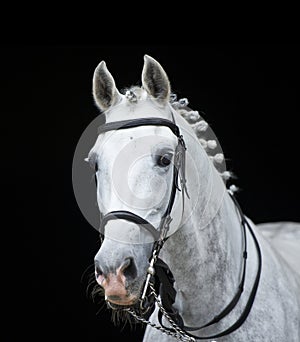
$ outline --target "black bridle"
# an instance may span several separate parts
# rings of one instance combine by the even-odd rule
[[[101,216],[100,233],[104,235],[106,224],[111,220],[122,219],[136,224],[140,227],[147,230],[153,237],[155,242],[153,246],[152,255],[141,299],[140,307],[148,317],[154,311],[154,301],[148,299],[146,294],[149,284],[156,283],[156,287],[158,286],[162,304],[165,310],[172,319],[186,335],[194,339],[202,340],[218,338],[229,334],[238,329],[246,320],[251,310],[256,294],[260,278],[262,263],[262,258],[260,248],[255,235],[248,221],[242,211],[234,195],[229,190],[229,193],[239,212],[243,235],[244,243],[243,258],[242,265],[243,269],[241,278],[237,293],[225,308],[208,323],[199,327],[193,327],[185,326],[182,318],[179,313],[173,306],[176,296],[176,292],[173,285],[175,281],[168,265],[158,258],[159,253],[168,237],[169,226],[172,219],[171,214],[177,190],[181,191],[184,209],[184,198],[187,193],[185,174],[185,156],[186,146],[183,137],[180,133],[179,127],[172,121],[160,118],[146,118],[106,123],[99,127],[98,132],[100,134],[114,130],[133,128],[143,126],[164,126],[169,128],[178,139],[178,141],[175,151],[173,170],[173,180],[171,192],[168,205],[161,219],[160,225],[157,229],[149,222],[140,216],[129,211],[113,211]],[[258,256],[258,265],[257,274],[250,295],[243,312],[235,323],[225,330],[212,336],[201,337],[190,334],[188,331],[197,331],[205,328],[217,323],[231,312],[238,302],[244,289],[247,261],[247,246],[246,229],[247,227],[254,241]],[[162,322],[162,313],[160,310],[157,316],[162,327],[166,330],[172,331],[174,329],[165,327]],[[181,188],[179,188],[178,181],[180,178]]]
[[[160,118],[150,117],[151,118],[146,118],[113,122],[104,124],[98,128],[98,135],[109,131],[132,128],[143,126],[164,126],[169,128],[178,139],[178,142],[175,151],[173,167],[173,180],[171,192],[167,208],[161,219],[160,225],[157,229],[149,222],[140,216],[129,211],[113,211],[108,213],[102,217],[100,225],[100,233],[104,234],[106,224],[111,220],[121,219],[129,221],[134,223],[145,229],[152,234],[154,241],[164,241],[169,230],[170,221],[172,221],[171,214],[177,190],[182,191],[182,197],[184,200],[184,194],[187,194],[185,175],[185,153],[186,147],[178,126],[172,121]],[[178,178],[180,178],[181,186],[180,190],[178,183]]]

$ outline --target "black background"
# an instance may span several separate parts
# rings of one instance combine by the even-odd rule
[[[2,47],[3,68],[2,143],[2,165],[8,176],[2,177],[2,188],[6,196],[4,213],[9,219],[3,226],[4,237],[2,241],[5,256],[3,264],[8,267],[8,273],[2,271],[7,289],[3,294],[7,305],[6,315],[8,324],[13,323],[5,340],[14,341],[21,337],[34,341],[104,341],[104,332],[109,340],[142,341],[142,328],[133,331],[128,328],[114,327],[110,319],[110,313],[104,309],[98,314],[99,307],[86,296],[87,277],[83,276],[99,247],[98,235],[81,214],[73,194],[71,174],[73,153],[80,135],[98,113],[91,96],[91,84],[94,68],[104,59],[119,89],[140,83],[144,53],[148,54],[158,60],[167,72],[174,92],[180,97],[188,97],[192,109],[206,112],[205,117],[218,137],[227,160],[227,168],[237,174],[236,185],[241,188],[238,199],[245,213],[256,222],[285,220],[300,221],[299,176],[299,45],[287,44],[198,45],[163,45],[73,46],[63,45],[35,46],[23,45]]]

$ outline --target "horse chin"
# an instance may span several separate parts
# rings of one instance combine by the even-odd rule
[[[110,306],[118,308],[130,307],[135,306],[138,300],[138,298],[134,297],[130,297],[130,299],[118,300],[108,299],[106,300]]]
[[[117,326],[128,324],[129,324],[131,327],[133,322],[132,317],[128,312],[127,309],[131,309],[135,308],[138,304],[138,301],[129,301],[125,302],[115,301],[114,302],[106,300],[107,305],[111,310],[110,309],[111,313],[112,322]]]
[[[136,304],[139,300],[139,294],[127,293],[127,295],[125,296],[115,296],[113,295],[109,296],[105,296],[105,299],[109,307],[110,307],[117,310],[135,306]]]

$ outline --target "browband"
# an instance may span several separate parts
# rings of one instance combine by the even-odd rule
[[[177,125],[171,121],[166,119],[154,117],[151,117],[147,118],[142,118],[130,120],[124,120],[113,122],[106,123],[102,125],[98,128],[98,134],[104,133],[108,131],[122,129],[133,128],[141,126],[165,126],[171,129],[174,134],[179,138],[180,136],[180,131]]]

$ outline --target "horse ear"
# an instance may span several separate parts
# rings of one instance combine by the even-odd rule
[[[169,101],[170,95],[170,83],[166,73],[160,64],[156,60],[146,54],[144,57],[144,65],[142,73],[142,84],[144,89],[159,102],[164,104]]]
[[[115,85],[115,82],[111,74],[108,70],[104,61],[101,61],[94,71],[93,82],[93,97],[96,104],[102,111],[106,110],[116,103],[121,100],[121,95]]]

